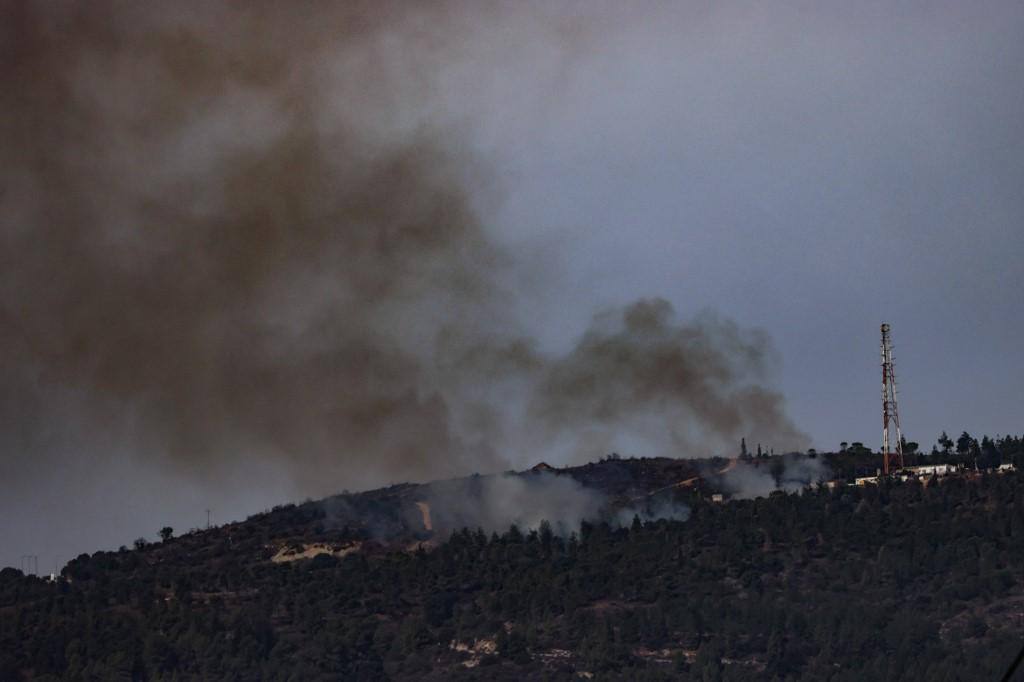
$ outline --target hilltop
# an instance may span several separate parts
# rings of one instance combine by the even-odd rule
[[[174,562],[187,555],[193,563],[230,553],[234,558],[254,562],[270,561],[280,563],[331,552],[339,557],[354,553],[374,555],[432,547],[463,527],[503,533],[512,524],[535,527],[542,519],[554,524],[563,523],[566,535],[577,527],[582,518],[611,520],[626,509],[628,523],[635,512],[651,518],[677,504],[676,515],[684,514],[686,502],[696,496],[709,496],[722,488],[721,473],[735,465],[735,460],[716,459],[623,458],[613,455],[596,462],[573,467],[536,466],[526,471],[472,476],[420,484],[404,483],[359,493],[347,493],[296,504],[284,504],[240,522],[189,532],[168,542],[142,545],[140,554],[157,562]],[[102,552],[90,557],[84,555],[68,564],[65,574],[72,578],[95,558],[111,554]]]
[[[556,679],[914,679],[996,678],[1016,653],[1024,621],[1024,578],[1018,564],[1024,549],[1024,478],[1017,474],[950,477],[939,486],[913,480],[786,492],[787,473],[839,455],[744,460],[609,459],[565,470],[542,466],[524,472],[391,487],[276,508],[243,521],[121,551],[81,555],[53,583],[6,569],[0,573],[0,680],[51,676],[69,679]],[[745,468],[774,478],[783,488],[766,496],[743,500],[731,472]],[[512,518],[519,526],[455,528],[472,508],[487,504],[480,517],[493,525]],[[527,523],[540,500],[564,518]],[[502,493],[512,509],[487,498]],[[724,504],[714,500],[729,493],[739,496]],[[567,528],[579,512],[591,517]]]

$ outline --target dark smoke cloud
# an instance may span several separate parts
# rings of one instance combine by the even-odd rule
[[[301,494],[319,495],[350,487],[498,469],[542,457],[548,449],[609,444],[619,432],[680,456],[747,437],[791,447],[804,441],[782,413],[781,397],[758,386],[768,353],[767,341],[713,317],[678,326],[664,302],[646,301],[600,319],[568,356],[555,359],[539,352],[515,320],[513,292],[501,283],[519,266],[488,235],[482,218],[498,195],[466,131],[473,107],[451,111],[471,88],[447,93],[450,84],[477,83],[494,65],[525,57],[533,44],[504,35],[519,25],[567,60],[579,51],[585,26],[490,6],[374,1],[346,3],[191,3],[155,4],[7,2],[0,5],[0,478],[14,488],[75,463],[60,485],[51,479],[43,494],[56,500],[71,490],[88,495],[87,477],[107,478],[127,459],[189,480],[226,481],[238,476],[285,476]]]
[[[297,459],[293,473],[327,481],[358,463],[413,478],[465,470],[467,453],[449,427],[449,408],[424,363],[424,348],[444,326],[480,320],[501,301],[488,274],[500,265],[470,201],[470,170],[451,134],[421,124],[409,130],[372,116],[394,117],[381,99],[424,95],[414,73],[409,84],[388,70],[413,66],[412,59],[373,60],[390,30],[413,42],[409,56],[441,58],[429,35],[409,34],[394,5],[321,8],[305,16],[266,5],[254,10],[199,6],[156,17],[100,6],[51,8],[8,5],[5,37],[2,268],[0,295],[4,433],[14,440],[4,448],[44,453],[48,404],[71,400],[101,430],[128,413],[142,448],[179,466],[207,469],[240,456]],[[361,75],[332,79],[334,106],[316,86],[338,69]],[[474,464],[495,467],[491,454],[475,450]]]
[[[709,449],[731,454],[741,437],[787,448],[805,448],[809,441],[785,415],[783,396],[762,386],[774,355],[767,337],[761,332],[743,330],[709,312],[684,325],[675,321],[671,305],[662,299],[640,300],[623,309],[599,315],[594,324],[567,356],[553,360],[547,368],[531,407],[532,416],[544,425],[548,436],[587,434],[581,445],[586,449],[593,440],[622,443],[622,435],[639,437],[647,452],[677,456],[681,452],[710,454]]]

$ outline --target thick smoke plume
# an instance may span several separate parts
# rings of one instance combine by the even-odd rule
[[[676,323],[670,303],[657,299],[638,301],[623,310],[602,314],[569,354],[548,363],[530,408],[532,416],[545,427],[545,435],[575,438],[584,449],[592,446],[591,439],[614,445],[608,449],[628,447],[630,436],[640,440],[649,454],[676,456],[680,453],[710,454],[708,450],[730,448],[742,437],[803,448],[807,440],[786,417],[781,394],[763,388],[766,370],[772,359],[772,350],[764,333],[747,331],[708,313],[687,324]]]
[[[487,81],[488,70],[525,56],[539,41],[568,58],[576,53],[581,32],[524,12],[445,3],[375,2],[294,5],[287,3],[3,3],[0,21],[0,389],[0,480],[18,486],[75,460],[77,472],[102,477],[118,456],[193,480],[220,481],[265,470],[289,478],[301,494],[499,469],[548,456],[591,458],[616,441],[676,455],[701,454],[745,436],[782,446],[799,447],[805,439],[784,416],[780,396],[759,386],[771,354],[766,339],[711,316],[678,325],[665,301],[645,301],[601,316],[566,357],[541,354],[513,316],[515,260],[487,234],[486,215],[498,194],[470,140],[471,84]]]
[[[69,414],[81,418],[82,429],[69,437],[88,451],[95,431],[123,431],[135,450],[197,473],[245,458],[284,459],[305,487],[350,476],[370,483],[384,473],[416,478],[469,468],[465,446],[450,426],[451,408],[430,365],[433,341],[447,326],[457,327],[466,341],[494,322],[503,304],[489,275],[501,266],[469,196],[478,188],[458,140],[425,117],[430,82],[411,71],[448,60],[435,38],[458,27],[454,18],[435,28],[417,22],[445,18],[443,8],[426,17],[395,3],[349,3],[303,12],[268,3],[247,7],[199,3],[171,9],[13,3],[6,6],[3,66],[2,225],[0,236],[0,398],[6,481],[23,472],[16,453],[44,453],[64,434]],[[472,450],[472,465],[492,469],[498,460],[484,447]]]

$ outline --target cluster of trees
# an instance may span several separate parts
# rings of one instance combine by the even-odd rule
[[[740,459],[748,460],[753,459],[755,455],[748,450],[747,444],[745,438],[741,438]],[[774,456],[774,450],[770,449],[765,451],[759,442],[756,446],[756,457],[760,459],[765,457]]]
[[[992,438],[986,435],[979,440],[965,430],[954,441],[944,430],[929,452],[923,452],[919,443],[900,438],[906,465],[951,463],[974,469],[993,469],[1004,463],[1014,463],[1019,466],[1024,465],[1024,438],[1010,435]],[[850,460],[866,462],[865,471],[873,465],[877,454],[863,443],[842,441],[836,453],[819,453],[812,448],[807,454],[812,455],[824,454],[833,456],[840,455]],[[751,461],[755,456],[748,448],[745,438],[740,443],[739,458]],[[761,458],[774,455],[774,451],[764,451],[758,443],[756,457]]]
[[[689,521],[635,522],[623,528],[584,523],[577,534],[559,538],[546,524],[530,532],[513,527],[499,536],[465,528],[430,551],[359,553],[278,564],[266,561],[276,529],[300,522],[321,523],[313,506],[290,507],[239,525],[232,533],[171,537],[136,551],[103,552],[73,560],[60,581],[51,584],[8,568],[0,574],[0,680],[33,678],[170,680],[175,679],[574,679],[585,670],[600,679],[732,680],[997,679],[1019,649],[1022,623],[1008,608],[1024,597],[1024,479],[1014,474],[924,486],[912,482],[787,494],[720,505],[693,499]],[[317,527],[323,533],[367,539],[357,531]],[[497,648],[467,651],[486,639]]]
[[[943,431],[929,453],[922,452],[917,442],[902,440],[905,464],[909,466],[929,464],[954,464],[967,469],[987,470],[997,468],[1000,464],[1011,463],[1024,468],[1024,438],[1013,435],[993,438],[984,435],[980,441],[965,431],[954,441]],[[859,442],[841,442],[838,453],[829,453],[825,456],[837,477],[851,479],[858,475],[873,474],[881,465],[879,455]]]
[[[1013,436],[991,438],[984,435],[980,441],[964,430],[954,443],[944,430],[931,450],[931,459],[959,463],[980,468],[993,468],[1004,462],[1022,463],[1024,452],[1024,439]]]

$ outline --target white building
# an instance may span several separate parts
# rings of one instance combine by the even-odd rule
[[[935,476],[942,476],[955,473],[957,466],[950,464],[937,464],[935,465],[928,465],[909,467],[907,469],[918,477]]]

